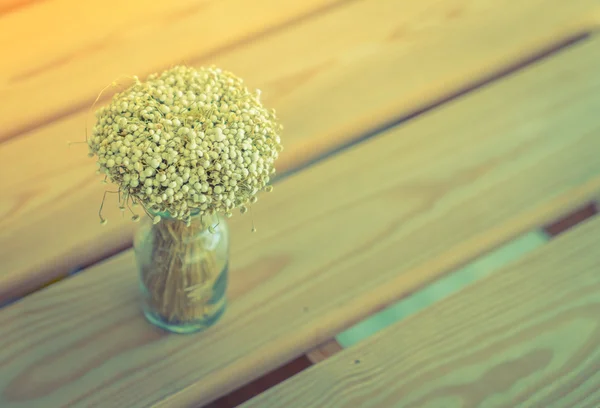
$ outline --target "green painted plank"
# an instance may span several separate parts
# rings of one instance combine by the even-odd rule
[[[343,348],[349,347],[363,340],[377,332],[411,315],[420,311],[445,298],[506,265],[517,260],[532,251],[548,242],[549,238],[543,231],[534,231],[519,237],[457,270],[436,281],[417,292],[339,334],[336,339]]]

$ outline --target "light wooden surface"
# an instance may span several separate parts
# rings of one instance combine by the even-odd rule
[[[0,312],[0,326],[8,335],[0,337],[0,405],[8,407],[111,404],[132,407],[154,404],[165,407],[199,405],[219,397],[318,345],[349,326],[457,266],[531,228],[541,225],[579,206],[600,190],[600,132],[600,120],[594,113],[600,109],[600,43],[597,39],[580,45],[391,130],[280,182],[276,193],[262,197],[254,213],[259,232],[252,235],[248,217],[232,218],[232,262],[229,310],[218,325],[199,336],[169,336],[148,325],[140,315],[137,283],[132,252],[127,252],[9,306]]]
[[[309,0],[286,2],[275,0],[201,0],[143,1],[94,0],[82,2],[75,0],[47,0],[27,2],[4,12],[0,8],[0,51],[11,56],[0,60],[0,111],[4,112],[0,120],[0,140],[17,136],[25,130],[45,125],[75,112],[87,110],[100,90],[122,75],[135,75],[142,76],[178,63],[208,62],[215,53],[221,53],[272,32],[277,32],[288,25],[344,5],[343,0]]]
[[[600,218],[596,217],[553,241],[521,261],[498,272],[455,295],[335,356],[327,361],[306,370],[284,383],[269,390],[242,406],[246,408],[291,407],[314,408],[369,407],[489,407],[592,408],[600,406],[600,272]]]
[[[0,49],[10,52],[10,58],[3,58],[0,69],[3,86],[0,95],[0,141],[74,112],[86,109],[101,89],[123,74],[140,76],[182,61],[189,63],[220,61],[231,48],[252,50],[251,41],[262,33],[265,41],[277,42],[284,37],[276,53],[265,53],[258,59],[248,59],[240,69],[243,77],[255,81],[267,74],[273,81],[273,71],[282,71],[283,78],[295,77],[298,82],[314,82],[316,76],[322,79],[352,61],[382,58],[382,48],[387,48],[384,58],[395,59],[398,53],[418,51],[414,58],[422,58],[421,70],[430,62],[442,59],[445,66],[425,69],[444,69],[464,80],[463,66],[478,73],[483,69],[498,69],[487,64],[505,62],[507,56],[523,55],[530,47],[564,35],[564,31],[588,29],[599,21],[590,12],[599,8],[596,0],[541,0],[526,2],[515,0],[486,1],[474,3],[467,0],[425,0],[417,2],[410,0],[310,0],[299,2],[224,0],[177,0],[172,2],[100,1],[53,0],[34,2],[0,15]],[[479,60],[480,66],[452,65],[464,58]],[[339,84],[358,72],[346,68]],[[373,79],[390,68],[389,64],[371,73]],[[296,64],[299,54],[307,58],[305,63]],[[277,91],[287,93],[290,89],[285,84]],[[363,88],[370,83],[361,75]],[[449,45],[437,48],[440,39]],[[438,52],[432,56],[430,47],[435,47]],[[256,72],[268,68],[265,74]],[[307,121],[296,121],[302,126]]]
[[[597,0],[548,0],[531,2],[504,0],[497,2],[384,0],[334,2],[314,1],[274,8],[265,0],[256,5],[257,10],[271,10],[261,23],[270,28],[275,20],[297,19],[252,41],[228,48],[224,45],[246,38],[257,30],[253,22],[238,27],[225,39],[217,38],[196,48],[189,46],[190,39],[207,37],[203,23],[227,12],[222,8],[242,4],[231,0],[222,2],[206,1],[203,7],[186,9],[192,2],[178,2],[170,15],[174,20],[163,30],[153,29],[162,21],[159,15],[166,5],[153,4],[147,11],[151,24],[139,26],[122,16],[98,28],[103,34],[86,33],[81,39],[69,38],[69,32],[59,30],[48,37],[48,49],[39,58],[55,58],[61,46],[74,58],[15,84],[8,80],[0,90],[0,135],[24,127],[24,123],[35,124],[62,111],[77,111],[0,145],[0,215],[0,256],[1,260],[0,301],[20,295],[76,268],[90,264],[131,245],[131,223],[120,219],[116,205],[106,205],[110,226],[101,229],[96,214],[104,190],[82,145],[66,148],[67,140],[83,140],[86,108],[101,88],[122,73],[141,73],[176,63],[193,51],[210,55],[193,63],[215,63],[239,74],[252,86],[263,89],[265,102],[277,109],[286,128],[282,139],[286,147],[277,165],[282,173],[350,141],[496,74],[544,49],[594,26]],[[34,4],[7,15],[0,29],[4,44],[41,38],[32,33],[22,36],[12,34],[11,27],[19,28],[18,21],[48,8],[48,12],[73,4],[71,0],[54,0]],[[1,62],[13,77],[21,69],[13,60]],[[19,46],[15,61],[25,62],[34,57]],[[298,21],[298,15],[326,7],[323,11]],[[95,44],[96,48],[77,54],[74,50]],[[176,38],[183,38],[173,50],[168,44]],[[123,37],[110,37],[123,25]]]

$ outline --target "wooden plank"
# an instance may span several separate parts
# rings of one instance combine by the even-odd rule
[[[379,0],[366,2],[354,2],[230,52],[214,56],[211,61],[239,73],[264,90],[266,103],[277,108],[287,129],[283,136],[285,149],[278,163],[278,170],[284,172],[359,137],[389,121],[405,115],[510,65],[542,47],[585,27],[584,11],[598,4],[594,1],[578,0],[565,4],[560,0],[544,0],[545,12],[540,14],[540,4],[505,0],[499,8],[456,0],[441,3],[437,1],[409,2],[394,0]],[[65,149],[65,141],[82,139],[86,114],[79,114],[56,122],[0,146],[0,164],[7,170],[0,173],[0,205],[0,256],[3,260],[0,293],[0,302],[9,293],[18,296],[40,287],[45,282],[106,257],[129,245],[131,241],[131,222],[119,218],[115,205],[108,204],[109,228],[101,229],[95,215],[104,187],[96,182],[94,163],[85,157],[83,145]],[[4,118],[16,117],[5,112]],[[330,32],[347,34],[330,36]]]
[[[336,111],[315,106],[316,95],[330,101],[325,89],[337,89],[342,83],[349,99],[345,104],[363,106],[373,102],[381,106],[379,116],[397,115],[398,105],[426,103],[432,94],[439,95],[456,88],[456,83],[475,81],[506,64],[573,33],[590,29],[598,23],[596,11],[600,9],[597,0],[543,0],[532,2],[509,0],[474,2],[467,0],[436,1],[386,0],[369,1],[315,0],[282,3],[275,0],[259,0],[250,4],[244,0],[179,0],[173,3],[131,1],[124,5],[116,0],[86,2],[84,6],[75,0],[44,1],[6,16],[0,29],[0,44],[11,50],[11,56],[0,63],[2,87],[0,91],[0,140],[4,140],[90,106],[101,89],[123,74],[142,76],[175,63],[216,63],[237,71],[254,86],[265,86],[277,104],[302,103],[310,120],[295,118],[288,126],[307,127],[303,140],[312,137],[314,123],[327,116],[345,114],[345,109],[335,100]],[[368,116],[358,115],[345,129],[356,133]],[[398,91],[402,98],[387,97],[390,88]],[[251,38],[271,30],[275,35]],[[347,133],[332,129],[338,139]],[[365,88],[375,88],[365,95]]]
[[[0,120],[0,141],[73,112],[87,109],[100,90],[117,78],[125,74],[142,76],[175,63],[207,58],[213,54],[254,39],[260,36],[344,4],[344,0],[311,0],[281,3],[277,0],[257,0],[250,3],[244,0],[209,0],[143,1],[93,0],[82,2],[75,0],[45,0],[0,15],[0,49],[10,52],[10,58],[0,59],[0,111],[4,112]]]
[[[333,338],[311,350],[306,354],[309,360],[314,364],[316,364],[334,355],[343,350],[342,346],[339,344],[335,338]]]
[[[514,265],[504,269],[420,313],[302,373],[262,394],[241,407],[293,407],[456,407],[509,406],[583,408],[600,406],[600,368],[599,364],[600,338],[599,322],[600,310],[600,218],[596,217],[553,241]]]
[[[594,113],[600,109],[600,41],[596,40],[569,50],[531,68],[394,129],[282,181],[274,193],[262,197],[254,211],[258,233],[252,234],[248,217],[231,218],[232,253],[228,311],[217,326],[198,336],[170,336],[148,325],[139,313],[137,277],[131,250],[0,310],[0,403],[3,407],[116,405],[131,407],[150,405],[176,407],[210,402],[313,348],[358,321],[503,242],[572,210],[600,191],[600,119]]]

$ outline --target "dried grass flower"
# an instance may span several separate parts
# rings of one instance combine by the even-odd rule
[[[132,85],[115,95],[109,104],[96,111],[97,122],[88,141],[90,155],[97,156],[98,171],[119,187],[119,204],[121,208],[139,203],[155,222],[160,222],[160,213],[189,223],[192,214],[209,215],[220,212],[230,216],[233,209],[238,207],[241,213],[246,212],[249,204],[256,202],[256,195],[260,190],[271,191],[270,179],[275,172],[274,163],[282,149],[280,134],[282,129],[273,110],[265,109],[260,100],[260,91],[250,92],[241,79],[230,73],[214,67],[200,68],[177,66],[158,74],[151,74],[144,83],[135,77]],[[101,222],[105,222],[100,211]]]

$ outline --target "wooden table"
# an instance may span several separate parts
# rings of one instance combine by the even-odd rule
[[[0,171],[0,317],[0,407],[196,407],[208,404],[307,352],[315,365],[244,403],[249,407],[600,407],[600,219],[590,218],[518,261],[352,347],[342,350],[332,340],[338,333],[525,232],[543,227],[600,197],[600,37],[595,33],[600,17],[599,0],[443,0],[308,0],[299,2],[224,0],[181,0],[174,2],[42,0],[1,0],[0,6]],[[286,128],[275,193],[262,197],[253,213],[259,233],[252,235],[247,217],[232,218],[230,306],[222,320],[207,332],[191,336],[169,335],[147,324],[140,313],[129,221],[120,221],[116,204],[108,228],[101,228],[95,216],[104,188],[83,148],[66,142],[83,140],[89,108],[101,89],[123,74],[143,75],[178,63],[219,65],[245,78],[251,86],[263,89],[265,103],[277,109]]]

